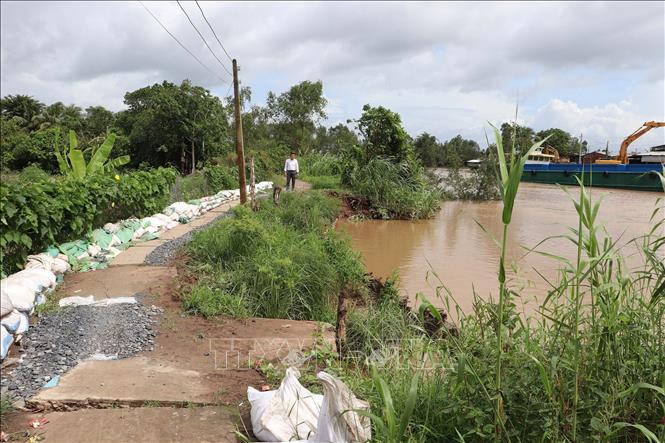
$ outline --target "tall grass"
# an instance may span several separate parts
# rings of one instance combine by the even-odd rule
[[[573,259],[555,256],[540,248],[535,252],[551,257],[560,270],[556,280],[547,280],[549,290],[536,315],[525,319],[518,311],[519,295],[506,278],[505,242],[525,156],[505,152],[497,139],[503,189],[503,237],[497,240],[501,252],[498,267],[498,303],[476,298],[473,310],[459,319],[459,335],[437,340],[412,334],[419,326],[409,321],[399,330],[399,322],[393,322],[396,328],[384,341],[373,339],[368,362],[379,369],[375,376],[370,376],[362,360],[339,369],[346,381],[369,400],[375,412],[390,409],[410,416],[406,434],[400,437],[401,441],[545,441],[560,442],[605,441],[612,442],[665,441],[665,284],[665,216],[658,202],[651,219],[652,229],[631,243],[640,250],[641,264],[637,269],[627,266],[622,247],[596,222],[601,202],[593,201],[581,182],[578,197],[570,197],[579,220],[566,237],[577,249]],[[411,383],[417,373],[420,378],[415,409],[410,413]],[[374,417],[375,429],[380,436],[393,434],[386,430],[386,417]],[[355,327],[368,329],[367,335],[377,330],[372,321],[353,321]],[[439,289],[444,304],[455,305],[442,282]],[[390,400],[386,399],[384,388],[376,384],[376,376],[390,383]],[[384,316],[398,318],[397,307]],[[373,313],[368,311],[365,318],[372,319]],[[401,333],[405,340],[395,339]]]
[[[314,191],[304,194],[283,194],[281,205],[276,206],[267,200],[262,201],[260,212],[254,213],[244,207],[236,207],[234,217],[223,220],[211,228],[195,235],[187,248],[192,258],[190,265],[199,275],[199,284],[184,296],[183,303],[186,310],[208,316],[221,315],[234,315],[311,320],[334,322],[335,304],[338,293],[346,283],[359,284],[364,280],[362,267],[358,254],[351,249],[347,240],[330,228],[339,210],[338,201]]]
[[[421,167],[415,161],[396,163],[389,159],[376,157],[370,160],[365,164],[359,165],[352,170],[348,179],[349,185],[354,192],[368,198],[375,210],[385,218],[413,219],[432,217],[440,207],[441,192],[435,187],[428,183]]]

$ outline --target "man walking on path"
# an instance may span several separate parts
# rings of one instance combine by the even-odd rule
[[[291,182],[291,190],[295,190],[295,181],[296,177],[299,172],[299,167],[295,152],[290,152],[290,158],[286,159],[285,163],[284,170],[286,174],[286,190],[289,191],[289,185]]]

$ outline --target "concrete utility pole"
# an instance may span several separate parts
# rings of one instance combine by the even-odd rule
[[[238,72],[236,59],[232,60],[233,71],[234,93],[235,115],[236,143],[237,161],[239,172],[240,203],[245,204],[247,200],[247,196],[244,154],[244,147],[241,116],[240,101],[240,95],[238,77]]]

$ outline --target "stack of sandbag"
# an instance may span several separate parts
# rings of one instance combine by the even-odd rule
[[[45,267],[52,267],[55,261],[40,257],[43,262],[34,258],[30,261],[33,267],[18,272],[0,281],[0,291],[1,295],[0,306],[0,357],[4,359],[12,343],[19,341],[23,333],[29,328],[29,315],[34,311],[34,307],[45,302],[47,294],[56,287],[56,275],[49,269],[45,269]],[[41,263],[44,267],[37,267]]]
[[[43,303],[48,292],[54,289],[57,282],[62,280],[64,274],[72,269],[80,272],[105,268],[110,260],[133,243],[158,238],[160,234],[177,226],[181,223],[186,223],[206,212],[226,202],[239,197],[239,189],[221,191],[216,194],[187,202],[177,202],[170,205],[161,213],[141,219],[131,218],[114,223],[107,223],[101,228],[94,230],[85,238],[61,244],[57,247],[51,247],[43,253],[28,256],[24,269],[2,280],[1,331],[2,336],[0,354],[4,358],[11,344],[17,341],[28,328],[28,317],[36,305]],[[272,187],[272,182],[261,182],[256,186],[256,190],[264,190]]]

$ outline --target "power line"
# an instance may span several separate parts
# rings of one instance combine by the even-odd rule
[[[210,47],[207,42],[203,35],[202,35],[198,29],[194,24],[189,16],[185,10],[182,6],[179,0],[176,1],[178,5],[187,18],[189,22],[203,41],[205,45],[218,62],[224,69],[228,74],[232,76],[231,72],[228,69],[216,55]]]
[[[228,58],[232,61],[232,58],[226,50],[217,35],[210,23],[207,19],[203,11],[198,2],[198,0],[194,0],[203,17],[205,21],[208,25],[217,41],[221,47]]]
[[[156,16],[149,10],[141,0],[138,0],[143,7],[159,24],[184,50],[188,53],[203,67],[218,78],[223,82],[229,82],[224,79],[217,74],[211,69],[207,66],[182,43],[176,38]]]

